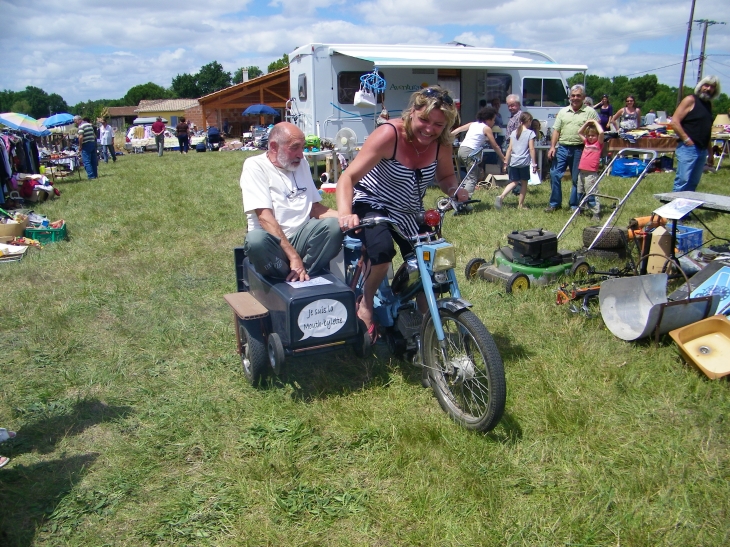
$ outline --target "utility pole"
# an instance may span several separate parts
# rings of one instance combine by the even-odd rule
[[[677,101],[677,107],[682,100],[685,72],[688,52],[691,35],[692,24],[693,20],[693,16],[695,8],[695,1],[697,0],[692,0],[691,10],[689,19],[683,59],[680,78]]]
[[[712,21],[705,19],[693,21],[704,26],[702,38],[701,50],[700,52],[698,69],[697,80],[698,84],[701,80],[703,75],[703,70],[705,55],[706,40],[707,36],[708,26],[719,24],[726,24],[723,22]]]

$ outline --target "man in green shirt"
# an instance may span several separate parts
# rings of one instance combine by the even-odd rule
[[[598,120],[598,116],[593,108],[584,105],[585,91],[583,85],[574,85],[570,90],[570,106],[565,107],[559,111],[552,129],[551,147],[548,152],[548,158],[552,163],[551,172],[551,193],[549,205],[544,211],[549,212],[554,212],[562,207],[562,177],[568,167],[570,167],[572,179],[572,187],[570,195],[569,204],[572,209],[576,209],[579,203],[577,190],[578,168],[583,149],[583,141],[578,132],[588,119]]]

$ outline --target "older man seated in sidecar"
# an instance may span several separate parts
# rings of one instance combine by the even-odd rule
[[[338,220],[338,212],[320,204],[321,197],[312,179],[309,167],[303,156],[305,137],[303,132],[293,124],[283,122],[274,126],[270,133],[267,152],[247,159],[244,163],[240,183],[248,227],[244,250],[254,268],[261,274],[291,281],[304,281],[327,266],[341,249],[343,237]]]

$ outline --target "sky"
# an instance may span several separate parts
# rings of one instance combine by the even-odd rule
[[[656,74],[662,83],[678,86],[692,0],[604,0],[579,9],[576,0],[479,0],[468,2],[461,0],[129,0],[110,2],[106,0],[0,0],[0,89],[22,91],[28,84],[62,96],[70,106],[81,101],[122,98],[132,86],[150,82],[169,88],[173,77],[183,73],[195,74],[204,65],[215,60],[232,73],[239,67],[258,66],[265,72],[269,63],[307,43],[443,44],[454,40],[474,46],[535,49],[546,53],[561,63],[588,65],[590,73],[602,76]],[[704,75],[717,74],[730,92],[730,0],[697,0],[693,19],[705,19],[728,23],[709,26]],[[702,28],[694,23],[688,58],[697,59],[701,49]],[[688,63],[685,82],[692,85],[697,79],[697,61]]]

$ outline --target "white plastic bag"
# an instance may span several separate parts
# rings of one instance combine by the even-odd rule
[[[541,184],[541,181],[539,172],[536,172],[531,170],[530,177],[528,184],[530,186],[538,185]]]
[[[376,101],[375,96],[373,92],[365,88],[361,85],[360,89],[355,94],[353,106],[364,107],[376,106]]]

